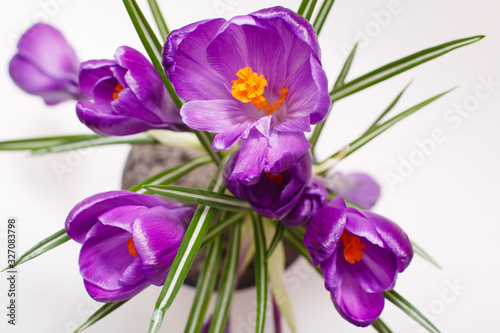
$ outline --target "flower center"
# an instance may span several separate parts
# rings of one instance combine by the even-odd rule
[[[124,89],[121,85],[120,83],[116,83],[118,84],[116,85],[112,94],[112,96],[113,100],[119,99],[118,98],[118,97],[121,91],[125,90]]]
[[[359,237],[351,234],[346,230],[344,230],[340,238],[344,246],[343,254],[346,261],[352,264],[359,262],[362,258],[364,254],[364,250],[367,244],[362,244]]]
[[[272,173],[269,172],[264,174],[266,177],[274,181],[279,185],[281,185],[283,180],[283,176],[282,173],[280,173],[277,175],[272,174]]]
[[[259,110],[264,109],[267,115],[279,110],[283,103],[288,93],[288,89],[284,88],[280,92],[280,99],[271,105],[263,95],[264,89],[267,85],[267,81],[262,74],[259,75],[252,71],[251,67],[244,67],[237,72],[238,79],[231,81],[233,85],[231,90],[234,98],[244,103],[251,103],[259,109]]]
[[[134,258],[138,256],[133,240],[132,236],[127,242],[127,247],[129,252]]]

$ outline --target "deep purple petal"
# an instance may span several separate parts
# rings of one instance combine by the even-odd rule
[[[136,256],[133,261],[122,274],[119,281],[118,280],[119,285],[123,287],[129,285],[134,285],[143,284],[145,275],[142,268],[142,261],[140,256]]]
[[[186,228],[184,224],[180,221],[172,219],[172,211],[164,207],[154,207],[136,218],[134,225],[133,240],[138,254],[142,259],[143,270],[149,282],[156,285],[162,285],[166,278],[171,265],[184,236]]]
[[[94,87],[99,80],[105,79],[112,78],[113,74],[110,67],[117,65],[114,61],[110,60],[90,60],[85,62],[80,65],[79,78],[79,82],[80,88],[83,94],[90,98],[94,98]]]
[[[355,325],[364,327],[373,323],[380,315],[384,307],[384,297],[382,293],[371,293],[367,292],[359,285],[357,280],[345,271],[342,275],[342,279],[339,285],[332,294],[332,299],[336,308],[344,318]]]
[[[298,203],[288,215],[280,221],[285,225],[291,227],[307,224],[309,223],[314,215],[320,208],[326,204],[328,197],[328,192],[322,185],[317,182],[313,180],[312,184],[306,187]]]
[[[346,225],[346,207],[342,197],[339,196],[322,207],[314,216],[308,227],[304,237],[304,243],[307,248],[313,264],[315,267],[333,255],[337,247],[338,240],[339,240]]]
[[[383,240],[380,237],[376,229],[368,220],[363,213],[356,209],[357,208],[349,207],[347,209],[347,219],[346,230],[353,234],[357,236],[366,238],[370,242],[381,247],[385,247]]]
[[[379,235],[382,239],[387,248],[393,252],[397,259],[397,268],[400,273],[407,268],[413,257],[413,249],[407,234],[395,223],[384,217],[369,211],[362,211],[363,215],[374,225]]]
[[[134,220],[140,215],[149,209],[148,207],[140,205],[124,205],[109,209],[98,217],[99,222],[105,225],[117,227],[132,233]]]
[[[105,212],[118,206],[125,205],[142,205],[147,207],[162,206],[173,207],[153,195],[147,195],[139,194],[127,191],[110,191],[93,195],[85,199],[76,205],[69,213],[65,223],[66,231],[71,238],[80,243],[83,243],[89,231],[98,221],[98,217]]]
[[[303,133],[288,132],[282,133],[283,132],[272,131],[270,136],[269,147],[266,158],[267,162],[264,170],[267,172],[271,172],[276,174],[285,169],[296,162],[311,145]],[[242,142],[243,147],[244,142]]]
[[[95,300],[101,302],[117,302],[129,299],[136,295],[150,284],[146,280],[143,283],[135,285],[129,285],[115,289],[110,290],[102,288],[95,284],[91,282],[84,280],[85,287],[90,296]]]
[[[177,30],[171,32],[167,38],[163,51],[163,65],[179,96],[188,101],[196,100],[231,99],[231,93],[223,84],[224,79],[207,64],[205,51],[208,45],[216,34],[220,27],[225,22],[224,18],[197,22]]]

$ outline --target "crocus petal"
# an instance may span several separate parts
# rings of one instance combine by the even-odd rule
[[[170,217],[172,212],[164,207],[153,207],[136,218],[134,225],[133,240],[138,254],[142,259],[143,270],[149,282],[156,285],[162,285],[166,278],[169,270],[185,233],[185,225],[179,221],[173,221]]]
[[[346,230],[353,234],[357,236],[366,238],[370,242],[379,246],[380,247],[385,247],[383,240],[380,237],[376,229],[368,220],[362,212],[352,207],[347,207],[347,219]]]
[[[389,249],[393,252],[397,259],[397,268],[400,273],[407,268],[413,257],[413,249],[407,234],[395,223],[384,217],[369,211],[363,211],[363,213],[373,226],[374,225],[379,235],[382,239],[387,247]]]
[[[353,264],[349,263],[345,260],[338,260],[338,271],[344,271],[348,270],[352,276],[361,286],[365,291],[373,293],[391,289],[394,287],[397,275],[397,267],[396,258],[390,250],[381,248],[368,242],[361,240],[365,247],[363,250],[364,254],[360,261]]]
[[[152,195],[143,195],[127,191],[110,191],[97,194],[85,199],[76,205],[69,213],[65,223],[66,231],[71,238],[80,243],[83,243],[89,231],[98,221],[98,217],[105,212],[120,205],[140,205],[148,207],[152,207],[160,205],[167,205],[164,201]]]
[[[140,215],[149,209],[148,207],[136,205],[124,205],[122,206],[114,207],[105,212],[98,217],[99,221],[104,225],[112,226],[120,228],[127,231],[132,234],[133,230],[133,224],[135,219]]]
[[[79,82],[80,88],[83,94],[92,99],[94,95],[94,87],[100,80],[112,78],[113,74],[109,66],[115,65],[114,61],[110,60],[90,60],[82,63],[80,67],[79,76]]]
[[[360,286],[355,278],[348,273],[344,272],[342,275],[342,279],[339,285],[332,294],[332,299],[336,308],[344,318],[355,325],[364,327],[373,323],[380,315],[384,307],[384,297],[382,293],[371,293],[367,292]]]
[[[207,20],[195,23],[171,32],[167,38],[166,42],[163,49],[163,64],[169,77],[174,85],[179,96],[188,101],[197,100],[228,99],[232,98],[231,93],[222,83],[224,80],[218,73],[211,68],[207,62],[205,53],[207,46],[211,41],[225,21],[224,19],[216,19],[212,20]]]
[[[144,283],[145,275],[142,268],[142,261],[140,256],[136,256],[133,261],[122,274],[118,282],[120,286],[135,285]]]
[[[117,302],[126,300],[136,295],[146,287],[150,284],[146,281],[136,285],[128,285],[120,288],[114,289],[106,289],[99,286],[91,282],[84,280],[85,287],[90,296],[95,300],[101,302]]]
[[[276,131],[272,131],[269,142],[269,147],[266,158],[267,162],[264,171],[276,174],[294,164],[297,160],[311,145],[303,133],[288,132],[286,133],[279,133]],[[242,146],[247,143],[242,142]]]
[[[374,178],[365,173],[357,172],[346,174],[339,172],[335,172],[334,174],[328,175],[324,178],[324,185],[332,192],[342,196],[347,200],[356,204],[366,209],[371,209],[379,199],[381,191],[380,185],[376,182]]]
[[[320,208],[326,204],[328,197],[328,193],[326,189],[320,184],[314,180],[313,180],[312,184],[306,187],[297,205],[293,209],[286,217],[281,220],[281,223],[287,226],[292,227],[301,225],[308,224],[314,215]]]
[[[317,212],[308,226],[304,238],[304,243],[307,248],[313,264],[315,267],[333,255],[337,247],[337,243],[341,236],[346,224],[346,207],[342,197],[339,196],[325,205]]]

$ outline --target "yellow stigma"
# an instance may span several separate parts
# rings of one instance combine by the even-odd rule
[[[364,250],[367,244],[362,244],[359,237],[351,234],[348,231],[344,230],[340,238],[344,246],[343,254],[346,261],[352,264],[359,262],[362,258],[364,254]]]
[[[238,79],[232,81],[232,96],[243,103],[251,103],[259,109],[259,110],[264,109],[267,115],[278,110],[284,102],[285,99],[288,93],[288,89],[283,88],[280,93],[280,99],[271,105],[263,95],[264,93],[264,89],[267,85],[267,81],[262,74],[259,75],[253,71],[250,67],[244,67],[237,72]]]
[[[118,98],[118,97],[121,91],[125,90],[124,89],[121,85],[120,83],[116,83],[118,84],[116,85],[112,94],[112,96],[113,100],[119,99]]]
[[[127,247],[129,252],[134,258],[138,256],[133,240],[133,238],[130,238],[127,242]]]

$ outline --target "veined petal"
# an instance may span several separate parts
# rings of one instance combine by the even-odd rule
[[[276,174],[287,168],[296,162],[311,145],[304,133],[271,131],[269,143],[269,147],[266,158],[267,162],[264,171]]]
[[[397,268],[400,273],[407,268],[413,257],[413,249],[410,241],[406,233],[395,223],[384,217],[369,211],[364,211],[362,212],[376,229],[379,235],[388,249],[393,252],[397,259]]]
[[[307,248],[313,264],[315,267],[333,255],[337,248],[337,244],[346,225],[346,207],[342,197],[339,196],[325,205],[315,214],[306,231],[304,238],[304,243]]]
[[[94,87],[100,80],[105,79],[112,78],[113,74],[111,70],[111,66],[116,66],[115,62],[111,60],[91,60],[84,62],[80,65],[79,78],[79,83],[82,93],[88,97],[92,98],[94,95],[93,91]]]
[[[232,147],[243,137],[248,137],[249,132],[252,125],[252,120],[247,120],[247,121],[234,125],[220,132],[215,136],[213,141],[212,146],[215,151],[228,150]]]
[[[140,205],[124,205],[122,206],[118,206],[108,210],[102,214],[98,216],[99,221],[104,225],[112,226],[120,228],[127,231],[132,234],[133,230],[133,223],[136,218],[150,208]]]
[[[140,256],[136,256],[131,264],[127,268],[123,273],[118,283],[122,287],[129,285],[135,285],[144,283],[145,277],[142,267],[142,261]]]
[[[368,220],[363,213],[356,209],[352,207],[347,207],[347,219],[346,230],[353,234],[357,236],[366,238],[370,242],[379,246],[383,248],[385,247],[383,240],[380,238],[378,233],[376,229]]]

